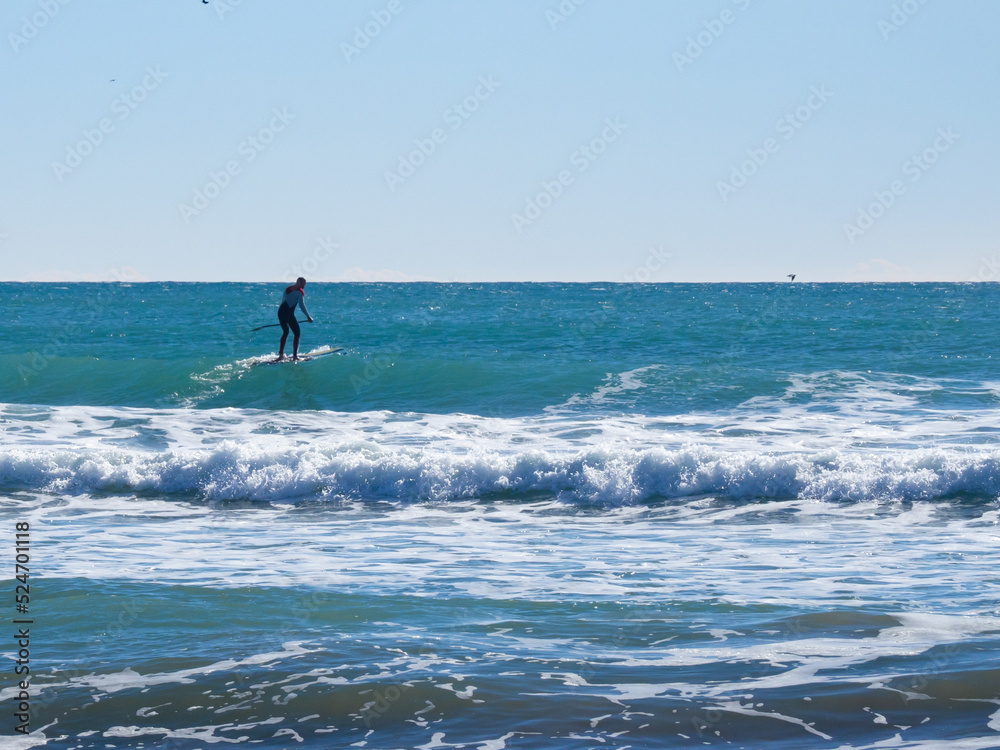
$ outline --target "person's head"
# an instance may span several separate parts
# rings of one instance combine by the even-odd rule
[[[306,279],[303,277],[299,277],[296,281],[296,286],[300,288],[304,288],[306,284]]]

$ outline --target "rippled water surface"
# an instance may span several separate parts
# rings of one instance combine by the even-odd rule
[[[0,332],[0,515],[4,528],[31,523],[32,735],[7,740],[11,747],[188,749],[233,744],[278,748],[644,748],[714,746],[754,748],[1000,748],[1000,502],[1000,381],[995,356],[1000,297],[997,285],[309,285],[309,306],[319,323],[304,327],[306,350],[342,345],[345,353],[300,364],[261,367],[277,344],[272,330],[249,331],[271,321],[280,287],[242,284],[0,285],[0,303],[14,325]],[[0,690],[5,703],[17,695],[9,681]]]

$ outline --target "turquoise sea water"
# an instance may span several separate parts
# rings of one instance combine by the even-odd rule
[[[0,292],[0,518],[12,539],[15,522],[31,523],[32,734],[11,747],[94,748],[199,748],[232,743],[272,748],[641,748],[715,746],[754,748],[1000,748],[1000,530],[1000,286],[994,284],[570,285],[309,284],[306,298],[317,323],[303,326],[303,352],[337,344],[345,353],[305,363],[261,366],[277,347],[275,315],[281,284],[2,284]],[[8,704],[16,695],[11,674],[0,695]]]

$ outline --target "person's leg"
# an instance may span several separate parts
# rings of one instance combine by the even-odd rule
[[[278,319],[283,332],[280,341],[278,357],[278,361],[284,358],[284,351],[289,331],[289,326],[284,315],[283,315],[280,307],[279,306]]]
[[[297,354],[300,340],[300,328],[297,321],[293,316],[288,322],[289,325],[293,333],[293,360],[297,360],[298,358]]]

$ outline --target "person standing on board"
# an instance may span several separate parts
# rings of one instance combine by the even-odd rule
[[[284,360],[284,349],[290,328],[294,335],[292,360],[298,360],[297,354],[300,338],[300,328],[295,316],[296,305],[300,307],[310,323],[313,321],[306,307],[304,299],[304,288],[306,284],[306,278],[299,277],[294,285],[290,285],[286,288],[280,305],[278,309],[278,319],[283,332],[280,343],[277,361]]]

